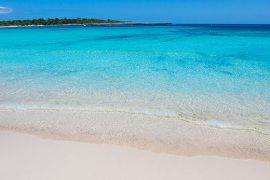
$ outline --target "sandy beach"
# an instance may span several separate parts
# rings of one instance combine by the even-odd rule
[[[250,130],[230,129],[199,125],[177,118],[122,112],[102,112],[71,110],[39,110],[35,109],[29,110],[22,110],[1,109],[0,114],[0,178],[7,180],[53,180],[70,179],[87,180],[91,179],[98,180],[119,180],[123,179],[138,180],[147,180],[151,179],[160,180],[168,179],[173,180],[183,179],[188,180],[229,180],[237,180],[241,179],[250,180],[269,180],[270,176],[269,147],[269,136]]]
[[[23,28],[0,28],[0,180],[67,180],[71,179],[86,180],[136,180],[171,180],[175,179],[194,180],[270,180],[270,174],[270,50],[270,25],[212,24],[181,25],[162,26],[155,24],[136,26],[119,25],[112,27],[105,24],[99,27],[67,26],[48,26]],[[48,20],[53,25],[62,19]],[[18,21],[8,23],[26,23],[31,21]],[[32,20],[33,22],[42,21],[45,25],[47,20]]]
[[[73,179],[84,180],[88,179],[103,180],[113,179],[117,180],[126,179],[135,180],[152,179],[161,180],[168,179],[203,180],[201,179],[214,180],[218,179],[221,180],[240,180],[238,179],[253,180],[257,179],[264,180],[270,179],[270,163],[253,160],[241,160],[207,156],[203,156],[189,157],[170,155],[162,153],[154,153],[150,151],[104,144],[94,144],[46,139],[31,135],[0,130],[0,171],[1,179],[10,180],[58,180],[62,179],[69,180]]]
[[[85,142],[90,143],[97,143],[121,145],[133,147],[159,152],[181,155],[215,155],[234,158],[251,159],[255,159],[265,161],[269,161],[270,157],[270,140],[268,134],[263,134],[254,130],[247,130],[223,128],[212,126],[207,126],[195,124],[191,122],[187,122],[185,118],[179,117],[170,117],[136,113],[122,112],[89,111],[79,110],[52,110],[54,109],[40,110],[36,109],[30,110],[2,110],[0,112],[0,128],[6,130],[12,130],[34,134],[42,137],[54,139],[60,139]]]

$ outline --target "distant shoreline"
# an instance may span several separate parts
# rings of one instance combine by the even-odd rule
[[[16,25],[4,26],[0,26],[0,28],[8,28],[25,27],[51,27],[68,26],[99,26],[116,26],[127,25],[134,26],[132,25],[153,26],[167,26],[174,25],[171,23],[94,23],[90,24],[64,24],[48,25]]]
[[[42,19],[24,20],[18,20],[4,21],[0,21],[0,27],[33,27],[62,26],[109,26],[128,25],[164,25],[162,26],[168,25],[172,25],[172,23],[170,23],[164,22],[166,23],[160,22],[156,23],[142,22],[122,21],[110,20],[111,19],[106,20],[94,19],[84,19],[80,18],[74,19],[65,19],[67,18],[61,19],[56,18],[54,19],[44,19],[40,18]]]
[[[261,26],[265,27],[270,28],[270,24],[183,24],[165,23],[148,23],[130,22],[127,22],[123,23],[98,23],[80,24],[64,24],[46,25],[17,25],[1,26],[0,24],[0,28],[10,28],[35,27],[59,27],[63,26],[66,27],[70,26],[70,27],[74,26],[75,27],[80,27],[101,26],[196,26],[213,27],[211,28],[218,27],[225,27],[236,28],[238,27],[242,28],[246,26],[251,26],[247,28],[260,28]]]

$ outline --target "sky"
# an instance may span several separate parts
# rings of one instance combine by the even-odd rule
[[[270,0],[0,0],[0,20],[28,19],[39,18],[78,18],[76,17],[87,18],[112,19],[116,20],[148,22],[161,22],[184,23],[221,23],[266,24],[270,24]]]

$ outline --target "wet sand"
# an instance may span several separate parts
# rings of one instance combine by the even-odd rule
[[[204,179],[211,180],[237,180],[241,179],[250,180],[268,180],[270,177],[270,163],[253,160],[241,160],[207,156],[203,156],[189,157],[172,155],[161,153],[154,153],[150,151],[105,144],[92,144],[79,142],[61,141],[46,139],[31,135],[0,130],[0,178],[8,180],[49,180],[70,180],[74,179],[83,180],[89,179],[102,180],[114,179],[117,180],[125,179],[136,180],[151,179],[162,180],[166,179],[175,180],[181,179],[190,180],[200,180]]]
[[[144,114],[121,112],[97,112],[73,110],[0,110],[0,129],[7,130],[11,130],[35,134],[42,137],[53,139],[76,141],[91,143],[120,145],[125,146],[165,153],[179,155],[197,156],[198,155],[213,155],[241,159],[255,159],[265,161],[270,161],[270,136],[251,129],[249,130],[222,128],[200,125],[185,121],[185,119],[180,117],[175,117],[157,116]]]

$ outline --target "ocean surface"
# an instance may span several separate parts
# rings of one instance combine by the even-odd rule
[[[119,111],[150,114],[161,116],[175,116],[193,123],[224,128],[249,129],[264,133],[270,134],[270,25],[183,25],[181,26],[151,26],[81,27],[38,27],[16,28],[0,28],[0,109],[76,109],[94,111]]]

